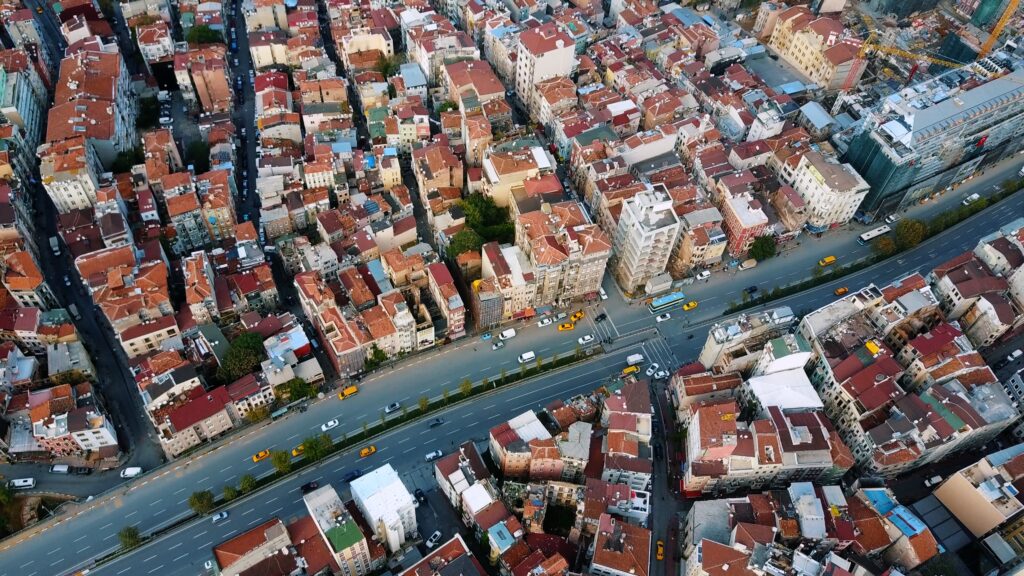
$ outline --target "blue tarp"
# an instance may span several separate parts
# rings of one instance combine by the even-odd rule
[[[896,507],[896,503],[890,498],[886,490],[882,489],[865,489],[864,494],[870,501],[875,510],[882,515],[886,515]]]

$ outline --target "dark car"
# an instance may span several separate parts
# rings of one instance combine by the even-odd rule
[[[748,294],[752,294],[758,291],[758,287],[756,286],[750,286],[745,289],[745,290]]]
[[[304,494],[308,493],[319,488],[319,484],[315,480],[304,484],[300,488],[301,492]]]
[[[422,503],[426,502],[425,492],[421,489],[417,488],[414,492],[414,495],[417,500]]]
[[[343,481],[349,483],[357,479],[361,476],[361,472],[358,468],[350,472],[344,476]]]
[[[77,475],[89,475],[93,473],[93,469],[88,467],[71,467],[70,470],[72,474]]]
[[[431,420],[429,424],[430,428],[434,428],[444,424],[446,422],[442,419],[440,418],[436,418],[432,420]]]
[[[601,322],[607,319],[607,314],[603,313],[601,313],[595,317],[595,321],[597,322]]]

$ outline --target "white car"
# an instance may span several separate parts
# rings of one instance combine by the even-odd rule
[[[400,410],[400,405],[397,401],[386,406],[384,410],[385,414],[391,414]]]
[[[594,341],[595,339],[594,335],[588,334],[578,339],[578,344],[581,345],[586,345]]]
[[[321,430],[325,432],[337,427],[340,424],[338,419],[333,419],[321,425]]]
[[[498,350],[504,347],[504,342],[500,341],[495,341],[492,345],[492,351]]]
[[[438,543],[442,536],[442,534],[440,531],[436,531],[426,540],[426,545],[428,549],[432,548]]]
[[[671,314],[666,312],[656,317],[656,322],[660,323],[671,319]]]
[[[599,295],[601,300],[606,300],[608,299],[608,295],[606,291],[605,291],[603,287],[599,287]]]
[[[425,455],[425,462],[431,462],[443,456],[443,452],[440,450],[435,450],[430,452]]]
[[[702,280],[706,279],[710,277],[711,273],[709,270],[702,270],[696,275],[696,279],[698,280]]]
[[[538,327],[544,327],[552,324],[553,320],[549,317],[540,320],[537,324]]]
[[[228,518],[229,513],[226,511],[222,511],[215,514],[211,517],[213,523],[218,523]]]
[[[662,370],[654,374],[654,378],[658,380],[663,380],[669,378],[670,374],[668,371]]]
[[[660,367],[661,366],[657,363],[652,363],[648,368],[645,373],[648,377],[652,376]]]

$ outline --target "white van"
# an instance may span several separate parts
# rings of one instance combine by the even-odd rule
[[[128,467],[120,472],[120,477],[126,479],[133,478],[142,474],[143,470],[141,467]]]
[[[12,479],[8,485],[11,489],[16,490],[25,490],[34,488],[36,486],[36,482],[34,478],[23,478],[19,479]]]
[[[508,340],[514,338],[517,334],[515,328],[510,328],[503,331],[499,334],[499,339],[505,341],[503,340]]]
[[[69,465],[61,464],[57,464],[59,465],[54,465],[50,467],[49,472],[57,474],[70,474],[70,469]]]
[[[518,361],[521,365],[535,360],[537,355],[532,351],[528,351],[518,356]]]

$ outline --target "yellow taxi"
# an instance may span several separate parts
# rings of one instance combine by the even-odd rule
[[[360,450],[360,457],[364,458],[374,454],[377,450],[374,444],[369,446],[365,447]]]
[[[834,290],[834,294],[837,296],[841,296],[847,294],[849,291],[848,287],[843,286],[838,288]]]
[[[271,453],[270,450],[263,450],[252,456],[252,461],[255,463],[263,460],[269,457]]]
[[[698,306],[698,302],[696,301],[690,301],[685,304],[684,303],[683,310],[685,311],[689,311],[694,309]]]
[[[658,540],[656,544],[656,559],[660,561],[664,559],[664,541]]]
[[[579,310],[572,314],[573,315],[569,318],[573,323],[577,322],[585,317],[585,314],[583,310]]]
[[[297,446],[291,450],[291,455],[294,457],[298,457],[304,454],[304,445],[299,445]]]
[[[567,323],[563,323],[558,326],[558,330],[561,331],[569,331],[574,330],[575,326],[573,322],[569,322]]]

